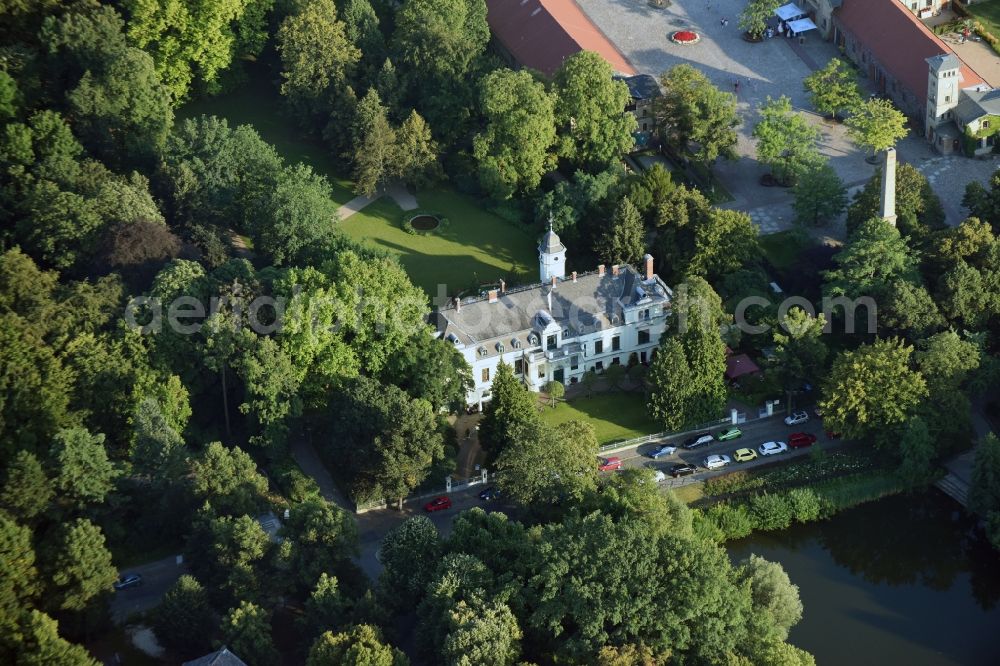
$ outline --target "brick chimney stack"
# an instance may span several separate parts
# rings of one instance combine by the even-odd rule
[[[647,254],[644,256],[645,268],[645,279],[648,281],[653,279],[654,275],[654,260],[651,254]]]

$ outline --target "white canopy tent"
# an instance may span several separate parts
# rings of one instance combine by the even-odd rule
[[[804,18],[798,20],[790,21],[788,24],[789,29],[795,34],[803,33],[810,30],[817,29],[817,27],[810,18]]]
[[[805,16],[807,12],[793,2],[777,8],[775,13],[781,20],[786,21],[794,20],[800,17]]]

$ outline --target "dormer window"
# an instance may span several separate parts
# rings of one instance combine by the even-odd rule
[[[981,128],[985,129],[990,127],[989,126],[989,120],[984,118],[981,122]]]
[[[539,337],[535,334],[533,333],[528,336],[528,341],[530,345],[535,346],[539,344]]]
[[[498,353],[502,354],[506,351],[502,342],[497,342],[496,345],[496,349]]]
[[[488,350],[484,347],[480,346],[478,350],[478,353],[480,357],[486,357],[488,354]]]
[[[520,349],[521,347],[521,342],[517,338],[513,338],[515,339],[512,339],[512,347],[515,349]]]

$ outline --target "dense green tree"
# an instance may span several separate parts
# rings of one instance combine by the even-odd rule
[[[20,103],[16,81],[7,71],[0,71],[0,119],[5,120],[9,120],[15,116]]]
[[[250,436],[250,444],[262,446],[279,446],[284,443],[287,433],[287,419],[301,415],[301,401],[298,394],[298,373],[292,364],[292,359],[284,353],[272,338],[260,336],[254,338],[238,362],[237,369],[244,384],[246,400],[238,406],[241,412],[251,417],[257,434]]]
[[[250,666],[268,666],[280,663],[280,655],[274,646],[271,635],[271,624],[267,613],[263,608],[246,601],[241,601],[238,607],[232,608],[222,620],[221,628],[225,643],[229,648]]]
[[[323,574],[332,574],[342,569],[344,565],[357,550],[357,528],[351,517],[344,511],[321,499],[312,499],[295,505],[282,529],[282,534],[287,543],[287,561],[289,571],[293,572],[301,587],[309,590]]]
[[[118,574],[112,563],[111,555],[105,546],[105,538],[99,527],[87,520],[82,518],[59,525],[51,541],[43,547],[43,561],[49,583],[47,605],[55,610],[82,611],[95,601],[109,595],[113,590],[112,584],[118,579]]]
[[[60,431],[56,434],[50,455],[54,475],[54,483],[60,503],[72,510],[79,510],[90,504],[101,504],[112,489],[114,480],[120,474],[108,459],[104,444],[104,434],[92,434],[82,428],[73,428]]]
[[[338,20],[336,4],[332,0],[306,0],[297,4],[296,10],[283,20],[277,32],[277,49],[281,58],[283,83],[280,90],[304,123],[315,119],[328,104],[327,98],[336,90],[342,88],[362,53],[348,37],[344,21]]]
[[[769,561],[752,553],[737,571],[737,576],[748,583],[751,591],[752,615],[756,618],[755,627],[764,635],[758,635],[762,640],[773,639],[780,641],[785,640],[790,629],[802,619],[803,605],[799,597],[798,587],[792,583],[782,566],[778,563]]]
[[[671,492],[664,493],[655,481],[651,470],[630,468],[604,479],[597,493],[588,497],[584,506],[593,508],[616,521],[627,519],[638,520],[646,524],[653,535],[660,536],[671,534],[678,536],[690,536],[692,532],[692,511]]]
[[[235,604],[242,599],[259,600],[274,582],[266,567],[272,548],[271,539],[257,520],[248,515],[214,517],[203,511],[197,519],[188,539],[185,558],[190,564],[192,572],[203,584],[216,605],[223,608]]]
[[[591,425],[580,421],[573,421],[559,425],[559,429],[537,422],[525,430],[498,455],[495,466],[495,475],[504,495],[524,506],[556,502],[562,497],[581,498],[586,491],[593,489],[597,476],[597,442]]]
[[[371,88],[358,103],[354,132],[355,138],[353,156],[354,170],[353,175],[356,182],[356,193],[371,197],[397,172],[397,138],[395,129],[391,126],[388,117],[388,111],[382,103],[375,89]]]
[[[651,365],[647,380],[651,388],[647,400],[647,407],[650,415],[668,431],[675,431],[697,423],[697,400],[694,393],[694,378],[682,345],[677,339],[667,339],[659,347]]]
[[[424,591],[436,568],[441,549],[440,535],[432,522],[426,516],[413,516],[388,532],[379,545],[377,557],[382,566],[379,585],[398,608],[410,608],[422,598]]]
[[[101,70],[85,72],[77,87],[68,94],[68,100],[78,135],[90,151],[112,165],[150,165],[163,147],[173,118],[168,92],[161,84],[150,55],[139,49],[128,48],[117,52]]]
[[[917,350],[914,356],[917,366],[925,378],[932,392],[947,391],[954,391],[979,367],[981,356],[980,344],[975,340],[964,339],[952,330],[937,333],[917,343]]]
[[[404,181],[418,187],[425,187],[441,179],[443,175],[439,161],[440,148],[433,138],[428,123],[413,109],[396,131],[396,144],[394,148],[395,159],[394,173]]]
[[[471,603],[459,602],[449,614],[450,630],[444,642],[440,655],[444,663],[458,665],[511,666],[516,662],[520,652],[519,642],[522,635],[515,616],[505,603]]]
[[[737,140],[736,128],[740,123],[734,96],[715,87],[704,74],[689,64],[681,64],[673,67],[661,76],[660,81],[663,95],[654,102],[654,113],[661,134],[669,145],[684,155],[688,152],[692,141],[699,145],[694,157],[709,164],[719,157],[734,159]]]
[[[0,495],[0,505],[14,517],[24,522],[30,522],[44,512],[52,499],[54,490],[52,481],[47,477],[41,463],[34,454],[26,450],[20,450],[7,465]]]
[[[922,173],[909,163],[901,162],[896,165],[896,201],[897,227],[903,235],[919,239],[927,238],[928,232],[944,228],[945,217],[941,203],[927,179]],[[881,183],[882,177],[880,168],[855,196],[848,209],[847,222],[847,230],[849,234],[856,230],[862,223],[880,215]]]
[[[651,213],[657,211],[665,202],[667,197],[675,188],[670,172],[659,163],[655,163],[641,174],[632,177],[627,184],[627,195],[643,216],[648,219],[652,217]]]
[[[757,227],[745,212],[713,208],[702,193],[681,185],[667,194],[657,211],[656,222],[659,228],[657,239],[657,252],[663,278],[677,283],[691,276],[700,276],[713,281],[742,267],[760,255]]]
[[[1000,170],[996,170],[990,177],[988,190],[983,184],[976,180],[967,183],[962,202],[963,206],[969,209],[971,217],[976,217],[990,224],[994,230],[1000,229]]]
[[[338,286],[337,296],[342,307],[352,316],[344,322],[345,337],[368,375],[378,376],[392,355],[400,352],[405,345],[410,344],[414,336],[426,334],[427,295],[412,284],[405,270],[394,259],[362,257],[352,251],[343,251],[337,257],[336,264],[330,275]]]
[[[538,186],[542,177],[553,165],[552,147],[556,138],[553,96],[526,70],[516,71],[500,69],[487,74],[480,84],[481,92],[480,103],[485,129],[474,138],[474,156],[478,162],[480,182],[489,194],[498,199],[508,199],[518,192],[530,192]]]
[[[208,502],[217,513],[235,515],[253,513],[260,507],[268,487],[268,480],[258,472],[256,464],[250,456],[238,447],[228,448],[217,442],[213,442],[208,445],[203,456],[192,463],[192,490],[200,500]]]
[[[352,471],[352,495],[360,502],[394,497],[399,502],[425,479],[433,463],[444,455],[443,440],[429,402],[421,398],[413,399],[397,387],[384,385],[375,380],[362,376],[345,385],[339,397],[339,411],[333,419],[337,440],[336,449],[347,467]]]
[[[58,635],[58,622],[39,610],[32,609],[25,614],[19,633],[20,641],[17,647],[16,663],[20,666],[98,666],[99,662],[95,660],[83,646],[70,643]]]
[[[387,46],[380,25],[380,19],[370,0],[346,0],[339,5],[339,14],[344,24],[346,38],[361,52],[360,78],[366,80],[376,77],[380,67],[387,61]],[[394,91],[398,98],[399,91]]]
[[[474,604],[479,606],[489,598],[495,584],[492,572],[474,555],[466,553],[451,553],[442,556],[426,589],[426,595],[416,610],[420,619],[417,630],[417,648],[426,658],[441,661],[445,643],[454,628],[453,613],[458,605]]]
[[[836,118],[839,112],[851,112],[861,106],[862,100],[857,76],[850,66],[842,58],[834,57],[823,68],[815,71],[804,79],[803,83],[810,96],[813,105],[819,113]]]
[[[537,402],[537,397],[529,391],[514,373],[512,366],[502,362],[498,364],[491,387],[492,399],[485,405],[483,418],[480,423],[479,442],[486,451],[490,460],[494,460],[499,454],[515,442],[522,440],[527,429],[534,427],[539,420]]]
[[[822,337],[826,322],[822,314],[814,317],[801,308],[790,308],[780,323],[781,328],[773,331],[774,353],[773,364],[782,386],[787,390],[800,390],[805,383],[815,384],[823,375],[829,350]]]
[[[310,249],[325,244],[334,232],[337,206],[331,199],[331,188],[326,178],[312,171],[309,166],[297,165],[283,170],[258,217],[250,221],[249,230],[253,239],[255,250],[265,255],[276,265],[293,263]]]
[[[555,95],[555,117],[559,133],[559,154],[580,166],[599,168],[612,164],[634,146],[633,134],[637,126],[634,115],[622,112],[631,101],[626,83],[613,79],[613,70],[605,59],[594,51],[580,51],[565,60],[553,77],[553,91]]]
[[[881,300],[878,314],[880,326],[905,335],[912,340],[922,339],[945,327],[947,322],[927,289],[922,285],[905,280],[897,280],[888,290],[888,295]]]
[[[41,180],[30,186],[22,203],[25,215],[15,225],[15,233],[27,252],[40,263],[62,270],[80,267],[84,259],[92,253],[97,243],[103,222],[92,201],[77,193],[61,190],[53,181]]]
[[[895,107],[891,100],[875,97],[862,103],[845,122],[850,138],[861,147],[874,154],[892,147],[908,133],[906,116]]]
[[[622,264],[638,265],[644,253],[645,233],[639,212],[631,202],[628,197],[624,197],[618,204],[610,226],[598,242],[597,253],[604,263],[615,265]]]
[[[796,181],[793,191],[794,198],[793,207],[798,223],[816,226],[834,219],[843,211],[847,203],[847,195],[843,182],[829,163],[822,162],[805,169]]]
[[[0,512],[0,631],[7,635],[14,633],[22,613],[34,604],[41,587],[37,570],[35,566],[35,557],[30,530],[16,523]]]
[[[844,295],[855,298],[861,296],[880,296],[887,293],[889,286],[900,280],[911,281],[916,279],[916,261],[905,240],[891,224],[880,218],[873,218],[861,224],[849,237],[847,244],[834,257],[836,268],[826,273],[827,286],[830,292],[837,296]]]
[[[152,627],[159,643],[179,656],[189,658],[193,658],[207,652],[210,647],[208,639],[213,633],[211,629],[217,621],[209,604],[208,597],[202,585],[193,576],[183,574],[165,594],[162,600],[152,613]]]
[[[583,170],[576,171],[571,179],[557,183],[555,188],[541,195],[535,207],[536,220],[539,224],[546,225],[551,222],[553,228],[565,242],[571,245],[580,240],[588,242],[599,236],[603,231],[617,201],[623,173],[620,167],[614,167],[596,174],[590,174]]]
[[[990,433],[977,445],[969,490],[968,503],[969,509],[983,516],[988,516],[992,513],[1000,512],[1000,442],[994,434]]]
[[[780,0],[749,0],[738,18],[738,27],[745,32],[753,39],[757,40],[761,39],[768,26],[768,22],[774,15],[776,10],[780,5]]]
[[[219,74],[228,68],[236,55],[234,27],[238,27],[248,7],[257,4],[251,0],[224,0],[220,1],[190,0],[168,0],[164,2],[154,2],[150,0],[127,0],[124,4],[129,16],[127,34],[130,42],[152,55],[160,78],[168,89],[175,104],[187,98],[196,79],[211,92],[219,91]],[[260,17],[254,14],[255,23]]]
[[[819,404],[823,412],[825,428],[850,438],[859,438],[876,429],[903,423],[911,415],[913,410],[927,394],[926,382],[920,373],[910,367],[913,348],[897,339],[890,339],[862,345],[855,350],[842,352],[835,360],[823,388],[822,398]]]
[[[383,373],[383,380],[402,388],[413,398],[422,398],[428,400],[436,413],[446,407],[450,413],[458,412],[465,406],[467,394],[473,387],[471,369],[462,354],[450,342],[430,336],[416,335],[410,344],[406,345],[389,359]]]
[[[915,484],[927,482],[933,478],[934,474],[933,462],[937,451],[933,436],[924,419],[919,416],[914,416],[905,423],[899,436],[899,457],[901,462],[898,472],[901,477],[909,483]]]
[[[313,643],[306,662],[307,666],[408,666],[409,661],[401,651],[385,643],[381,633],[377,627],[366,624],[354,626],[350,631],[336,634],[328,631],[323,634]]]
[[[154,398],[146,398],[137,408],[134,418],[134,443],[130,455],[133,473],[146,477],[156,483],[169,483],[179,479],[184,472],[187,453],[183,438],[168,421],[158,401]]]
[[[815,165],[820,159],[817,146],[820,135],[819,130],[808,122],[802,114],[793,111],[790,99],[785,95],[773,100],[770,95],[765,103],[758,108],[760,119],[754,128],[752,135],[757,141],[757,159],[767,165],[776,179],[785,184],[793,183],[809,168]]]
[[[958,260],[951,268],[938,277],[936,293],[937,299],[945,316],[951,321],[971,330],[981,330],[990,317],[1000,312],[1000,303],[996,297],[996,292],[988,286],[996,280],[997,271],[984,271],[970,265],[965,260]]]

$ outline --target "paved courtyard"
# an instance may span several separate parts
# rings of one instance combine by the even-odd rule
[[[731,162],[719,161],[714,170],[735,199],[725,206],[747,211],[765,234],[788,228],[793,224],[790,190],[782,188],[766,188],[759,185],[759,179],[768,170],[757,161],[751,133],[757,118],[756,108],[769,97],[789,96],[795,109],[805,114],[821,131],[820,149],[852,193],[861,187],[876,170],[864,160],[864,156],[847,137],[844,125],[828,122],[812,111],[801,80],[839,54],[833,44],[822,40],[816,31],[807,33],[803,43],[778,37],[756,44],[744,41],[736,22],[746,0],[676,0],[666,9],[651,8],[645,0],[577,0],[579,5],[640,72],[658,76],[676,64],[689,63],[701,70],[719,89],[737,91],[738,108],[744,124],[740,127],[737,149],[740,159]],[[959,204],[967,182],[974,179],[985,182],[997,165],[987,162],[960,157],[940,158],[919,136],[911,135],[897,145],[900,159],[912,163],[933,178],[932,184],[944,203],[950,224],[958,224],[966,215]],[[676,45],[669,41],[669,34],[680,29],[692,29],[701,35],[700,43],[688,46]],[[843,223],[830,224],[829,235],[835,239],[843,236]]]

